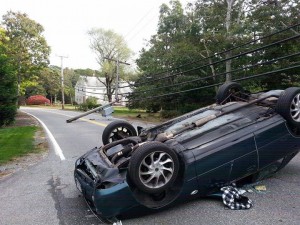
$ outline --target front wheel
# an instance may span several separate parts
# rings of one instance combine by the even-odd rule
[[[150,142],[144,144],[135,150],[130,160],[129,169],[129,176],[138,189],[144,192],[152,194],[164,192],[167,189],[173,184],[177,177],[179,169],[179,160],[177,155],[174,151],[164,144],[159,142]]]
[[[284,117],[288,124],[295,128],[300,128],[300,88],[296,87],[292,87],[288,88],[279,96],[276,107],[276,111],[283,117]]]

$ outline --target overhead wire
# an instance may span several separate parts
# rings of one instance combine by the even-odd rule
[[[295,39],[300,37],[300,34],[293,36],[292,37],[281,40],[268,45],[263,46],[249,51],[226,58],[223,59],[215,62],[206,64],[199,67],[194,68],[180,72],[167,76],[154,79],[150,81],[143,82],[142,84],[148,83],[150,82],[157,81],[173,77],[181,74],[190,72],[204,68],[209,66],[218,64],[233,59],[238,58],[241,56],[256,52],[272,46],[275,45],[286,42],[287,41]]]
[[[187,70],[183,72],[177,73],[164,77],[155,79],[155,81],[161,80],[173,77],[179,75],[177,74],[181,74],[189,72],[203,68],[209,66],[221,63],[221,62],[225,62],[231,59],[239,58],[241,56],[256,52],[275,45],[289,41],[300,37],[300,34],[285,39],[275,42],[274,42],[268,45],[265,45],[261,47],[251,50],[245,52],[240,54],[235,55],[231,57],[224,59],[211,63],[209,63],[199,67]],[[215,76],[209,76],[207,77],[199,78],[195,80],[184,82],[179,83],[172,85],[162,87],[160,88],[165,88],[173,86],[177,86],[186,83],[208,79],[213,77]],[[281,60],[282,59],[297,55],[299,55],[299,53],[295,53],[295,55],[292,55],[294,54],[288,56],[282,57],[272,60],[271,61]],[[161,89],[159,88],[156,88],[147,90],[146,91],[156,90],[154,89]],[[222,75],[227,74],[227,72],[223,73],[222,74]],[[137,91],[140,92],[146,92],[144,91]],[[127,93],[123,93],[125,94],[129,94],[129,92]],[[216,75],[219,76],[220,76],[220,74]],[[239,69],[237,70],[241,70],[243,69]],[[232,71],[230,72],[234,72],[236,71]],[[124,86],[122,87],[126,87],[128,86]]]
[[[155,81],[169,78],[181,74],[189,72],[213,65],[245,55],[253,53],[275,45],[283,43],[300,37],[300,34],[278,41],[272,43],[252,50],[247,51],[243,53],[235,55],[226,59],[221,60],[184,71],[161,78],[153,79],[150,81],[139,83],[139,85]],[[266,38],[293,28],[300,25],[300,23],[293,25],[279,31],[248,42],[242,45],[237,46],[228,50],[214,54],[213,56],[207,57],[205,59],[201,59],[201,61],[215,56],[221,54],[231,51],[239,47],[242,47]],[[141,99],[133,99],[137,101],[146,99],[150,99],[160,97],[168,96],[202,89],[221,85],[223,83],[218,83],[216,84],[208,85],[196,88],[164,94],[153,96],[148,97],[144,97]],[[226,72],[210,76],[204,77],[192,80],[193,81],[187,81],[179,83],[172,85],[150,89],[143,91],[138,92],[147,92],[160,89],[165,88],[176,86],[184,84],[207,79],[226,74]],[[281,57],[261,63],[259,63],[231,71],[232,72],[236,72],[242,70],[248,69],[253,67],[266,64],[287,58],[299,55],[299,52],[290,55]],[[241,81],[249,79],[267,75],[295,68],[299,68],[299,65],[294,66],[277,70],[246,77],[233,80],[234,81]],[[194,63],[199,62],[199,60],[186,64],[176,67],[157,74],[161,74],[171,70],[182,68],[183,66],[190,65]],[[99,94],[106,95],[103,93],[97,93],[85,91],[86,93]],[[127,85],[129,86],[118,87],[121,88],[131,87],[135,85]],[[133,93],[128,92],[126,93],[121,93],[124,95],[131,94]],[[129,102],[127,101],[121,101],[124,102]]]
[[[165,70],[158,73],[152,74],[148,74],[148,76],[155,76],[159,75],[164,74],[171,71],[177,70],[183,67],[197,63],[201,62],[204,60],[209,59],[218,55],[220,55],[231,51],[251,44],[256,42],[273,36],[294,28],[298,26],[300,26],[300,23],[297,23],[279,31],[270,34],[250,41],[245,43],[226,50],[221,52],[214,53],[214,54],[208,57],[198,60],[183,64],[177,67]],[[140,85],[152,82],[159,80],[165,79],[185,73],[189,72],[205,67],[223,62],[237,57],[243,55],[252,53],[253,51],[257,51],[257,49],[254,49],[243,54],[239,54],[229,58],[215,62],[212,64],[208,64],[188,70],[180,72],[167,76],[159,78],[153,79],[139,83],[138,84]],[[121,88],[136,86],[134,85],[126,85],[128,86],[124,86]],[[293,39],[299,37],[299,35],[296,35],[291,38]],[[274,43],[274,45],[277,44],[281,43],[283,41],[280,41],[278,43]],[[287,40],[282,40],[285,41]]]
[[[141,100],[157,98],[169,96],[184,93],[199,90],[203,89],[208,88],[219,86],[223,84],[223,82],[221,83],[219,83],[203,86],[186,90],[180,91],[164,94],[153,96],[145,97],[138,99],[133,99],[136,101],[141,101]],[[238,81],[242,81],[250,79],[259,77],[268,75],[285,71],[291,69],[300,68],[300,64],[298,65],[282,69],[274,70],[276,71],[271,71],[259,74],[237,79],[231,80],[234,82]]]
[[[132,31],[134,31],[137,26],[148,16],[151,11],[152,13],[152,10],[156,7],[153,7],[143,16],[142,17],[133,27],[133,28],[130,29],[129,32],[128,31],[124,37],[126,38]]]
[[[227,72],[217,74],[208,76],[195,79],[174,84],[150,89],[137,91],[133,91],[136,93],[143,93],[152,91],[157,90],[173,87],[186,84],[209,79],[218,77],[227,74]],[[278,61],[292,57],[298,56],[300,55],[300,51],[296,53],[292,54],[274,59],[270,60],[260,63],[258,63],[244,67],[233,70],[231,70],[231,73],[240,71],[253,68],[254,67],[265,65]],[[130,94],[128,91],[127,93],[123,93],[126,94]]]

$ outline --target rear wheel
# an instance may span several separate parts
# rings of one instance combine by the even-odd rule
[[[217,104],[224,104],[228,102],[241,100],[240,99],[245,97],[244,94],[244,90],[241,85],[235,82],[229,82],[224,84],[218,89],[218,91],[216,96],[216,100]]]
[[[106,127],[105,128],[102,135],[102,141],[104,145],[108,144],[112,142],[126,138],[132,136],[137,136],[137,133],[134,127],[129,123],[125,121],[115,121],[111,123]]]
[[[152,142],[144,144],[135,150],[130,160],[129,169],[129,175],[132,181],[136,186],[140,190],[147,193],[153,194],[162,192],[169,188],[173,184],[177,177],[179,169],[179,162],[177,154],[174,151],[164,144],[159,142]]]
[[[290,87],[292,88],[288,88],[279,96],[276,107],[276,111],[283,117],[285,118],[288,124],[294,128],[300,128],[300,88],[296,87]]]

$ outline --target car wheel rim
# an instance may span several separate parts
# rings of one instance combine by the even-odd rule
[[[139,177],[142,183],[147,187],[152,189],[156,189],[162,187],[168,183],[172,177],[174,172],[174,162],[170,155],[164,152],[158,151],[151,153],[144,158],[141,163],[139,167]]]
[[[241,94],[239,89],[234,88],[230,88],[232,89],[229,89],[228,94],[229,98],[229,102],[234,101],[238,100],[235,98],[240,97],[240,93]]]
[[[290,111],[291,117],[292,117],[294,121],[299,122],[300,122],[300,94],[297,94],[293,99],[291,104]]]
[[[110,135],[109,139],[111,143],[112,142],[118,140],[124,139],[125,138],[131,136],[131,132],[125,127],[119,127],[115,129],[114,129]]]

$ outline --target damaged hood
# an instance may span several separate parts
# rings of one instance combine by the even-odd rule
[[[118,183],[123,182],[125,178],[120,175],[119,170],[120,169],[112,167],[103,159],[105,158],[101,157],[100,150],[99,148],[94,148],[80,158],[76,161],[77,166],[84,166],[94,179],[93,179],[95,183],[97,183],[102,182],[100,183],[107,182]]]

